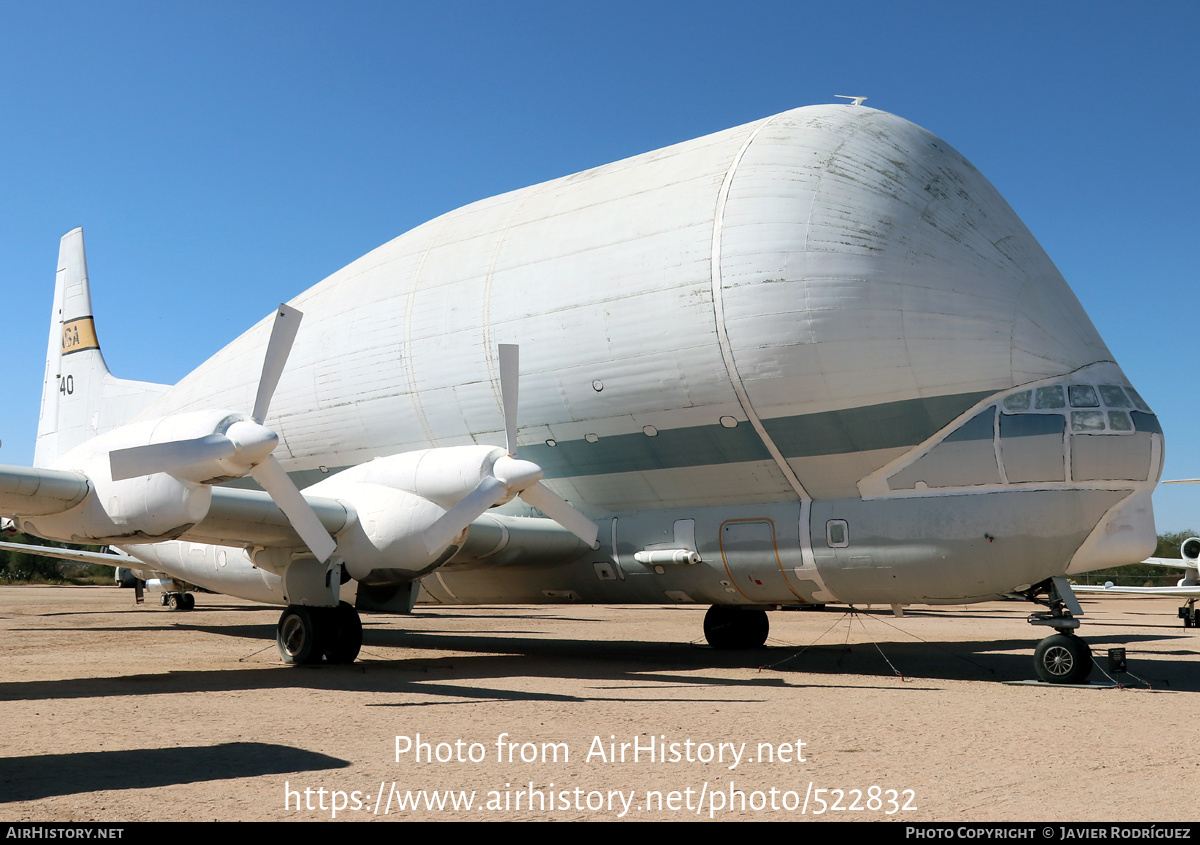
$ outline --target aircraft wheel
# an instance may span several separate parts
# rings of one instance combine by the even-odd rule
[[[180,609],[180,595],[173,593],[168,596],[167,605],[172,611]]]
[[[170,595],[164,592],[160,597],[160,605],[165,607],[169,606],[170,599]]]
[[[320,662],[323,650],[319,647],[319,633],[317,619],[320,614],[314,614],[313,610],[320,610],[297,605],[287,607],[281,616],[277,628],[277,646],[285,664],[306,664]]]
[[[362,627],[359,615],[355,608],[346,602],[342,602],[335,608],[325,609],[326,622],[328,626],[325,633],[324,656],[327,662],[337,664],[346,664],[353,663],[359,653],[362,642]]]
[[[1035,668],[1040,679],[1048,683],[1067,684],[1084,683],[1092,671],[1093,661],[1090,648],[1086,642],[1075,635],[1056,634],[1045,638],[1038,645],[1035,651]]]
[[[181,597],[181,601],[182,609],[190,611],[195,609],[195,595],[191,593],[184,593]]]
[[[728,650],[743,650],[761,647],[766,641],[769,631],[769,620],[765,611],[758,609],[742,609],[735,606],[713,605],[706,614],[704,621],[704,631],[707,642],[715,649]]]

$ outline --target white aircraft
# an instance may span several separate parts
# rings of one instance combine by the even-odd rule
[[[829,603],[960,604],[1017,595],[1048,607],[1029,621],[1056,629],[1036,649],[1037,672],[1048,681],[1081,681],[1092,667],[1066,574],[1142,560],[1156,544],[1150,495],[1162,469],[1163,433],[1051,261],[995,189],[949,144],[901,118],[860,105],[807,107],[466,206],[399,236],[296,297],[172,387],[117,379],[105,367],[93,323],[82,233],[67,233],[61,246],[34,469],[0,467],[0,509],[24,532],[61,541],[113,544],[140,561],[139,577],[164,581],[178,599],[190,585],[286,606],[277,633],[285,662],[351,662],[362,639],[357,609],[407,613],[417,601],[442,604],[582,602],[708,603],[705,634],[714,647],[753,647],[766,641],[768,610]]]
[[[1192,537],[1181,543],[1181,559],[1150,557],[1141,563],[1163,567],[1184,570],[1184,575],[1174,586],[1152,587],[1128,587],[1115,585],[1112,581],[1108,581],[1102,586],[1072,585],[1073,592],[1103,594],[1120,594],[1162,596],[1175,596],[1186,600],[1177,612],[1185,627],[1200,627],[1200,617],[1196,609],[1196,603],[1200,598],[1200,538]],[[1162,483],[1198,483],[1193,480],[1180,481],[1168,481]]]

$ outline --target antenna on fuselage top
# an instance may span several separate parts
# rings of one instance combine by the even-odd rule
[[[835,95],[835,97],[851,100],[852,102],[848,104],[857,106],[862,104],[867,98],[866,96],[838,95]]]

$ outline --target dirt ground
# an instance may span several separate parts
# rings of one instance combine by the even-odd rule
[[[1200,763],[1193,724],[1200,701],[1200,631],[1182,628],[1173,599],[1084,599],[1084,634],[1098,658],[1092,681],[1104,681],[1107,648],[1125,647],[1130,667],[1120,687],[1062,688],[1016,683],[1033,677],[1031,650],[1042,632],[1025,623],[1031,604],[1006,603],[849,616],[840,611],[773,613],[768,648],[748,653],[717,652],[702,644],[703,607],[558,606],[419,609],[413,616],[365,616],[363,654],[354,666],[287,667],[278,660],[273,630],[281,610],[205,594],[191,613],[133,603],[132,591],[108,587],[0,587],[0,716],[0,818],[7,821],[549,819],[745,819],[945,821],[1194,821]]]

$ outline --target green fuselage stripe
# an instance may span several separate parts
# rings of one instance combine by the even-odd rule
[[[654,436],[636,433],[600,437],[594,444],[585,439],[521,445],[519,455],[540,465],[547,478],[582,477],[616,473],[743,463],[772,460],[765,446],[750,424],[743,420],[733,429],[718,424],[661,430]],[[769,435],[787,458],[803,458],[918,445],[993,392],[987,391],[885,403],[871,406],[763,420]],[[301,489],[348,467],[329,467],[327,474],[315,469],[288,472]],[[250,477],[223,483],[228,487],[258,489]]]
[[[638,433],[601,437],[594,443],[585,440],[559,441],[555,445],[537,444],[520,447],[521,456],[540,465],[548,478],[583,476],[771,460],[768,451],[751,426],[744,421],[732,429],[718,424],[663,430],[653,437]],[[918,445],[992,392],[975,392],[946,396],[908,400],[850,409],[763,420],[768,433],[787,459],[839,454]]]

